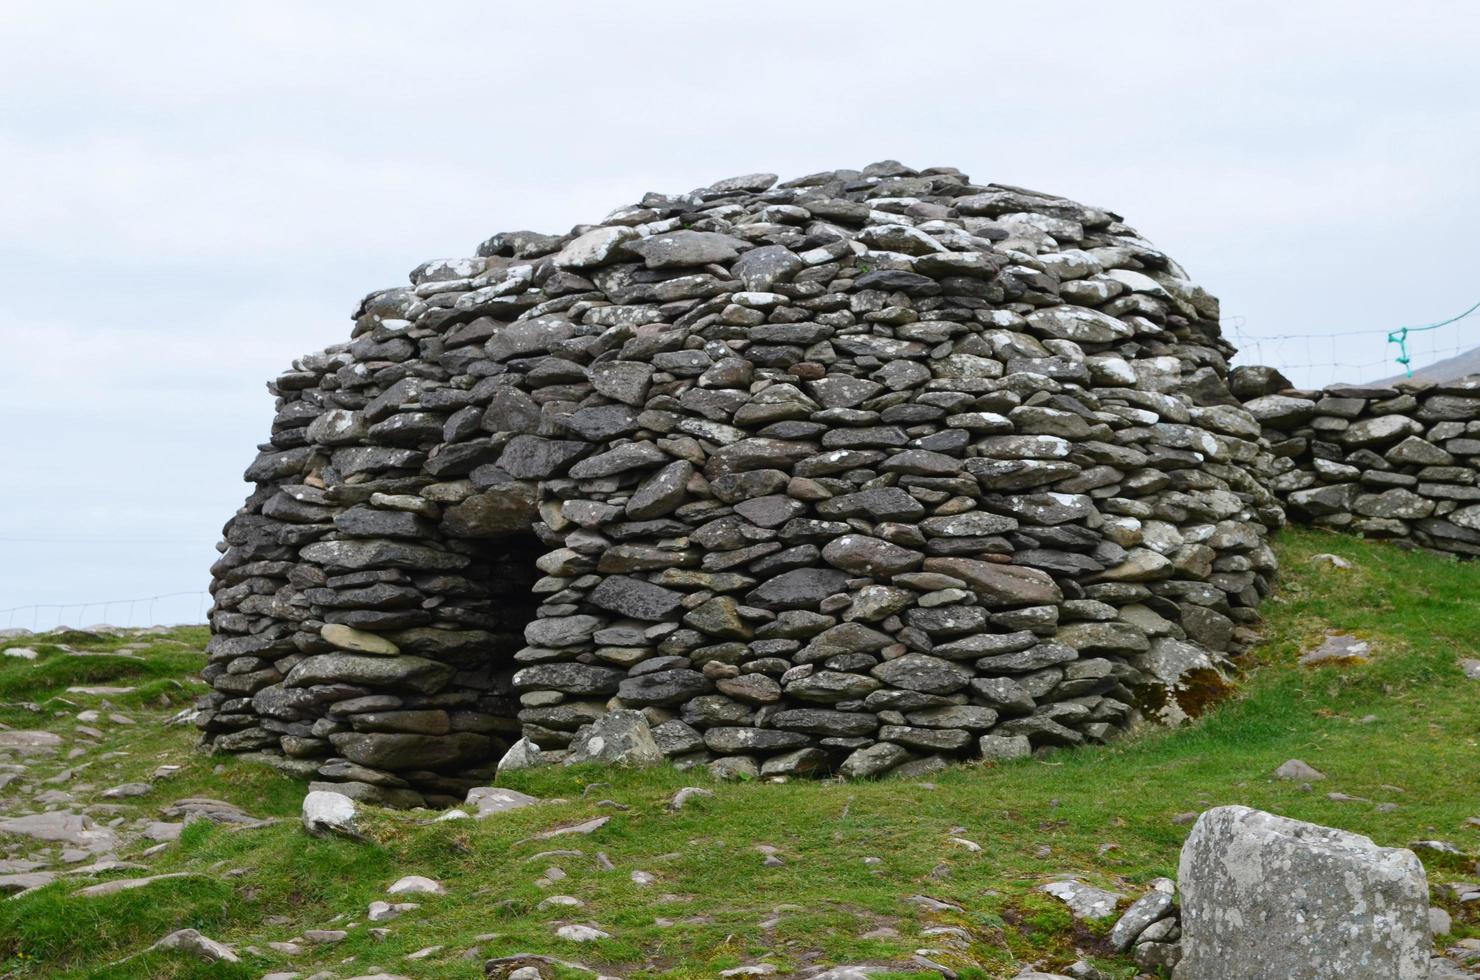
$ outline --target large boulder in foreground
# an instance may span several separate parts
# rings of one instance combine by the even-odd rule
[[[1365,836],[1281,817],[1239,805],[1210,809],[1200,816],[1181,852],[1178,883],[1182,898],[1182,958],[1174,973],[1175,980],[1249,980],[1256,977],[1289,980],[1428,980],[1429,968],[1428,890],[1423,866],[1410,850],[1379,847]]]

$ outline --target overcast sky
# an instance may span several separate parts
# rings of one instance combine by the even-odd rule
[[[1225,322],[1249,336],[1316,335],[1259,349],[1302,385],[1389,375],[1381,330],[1444,318],[1480,299],[1475,225],[1480,214],[1480,6],[1472,2],[1050,3],[697,0],[610,3],[91,2],[3,0],[0,18],[0,353],[0,627],[54,624],[57,611],[8,608],[203,591],[221,526],[247,493],[240,477],[274,410],[262,384],[296,356],[345,338],[359,296],[398,283],[424,258],[464,255],[500,229],[566,230],[653,190],[680,191],[753,170],[790,176],[895,157],[913,166],[956,165],[978,179],[1021,184],[1117,210],[1222,300]],[[205,603],[197,596],[105,610],[111,622],[197,620]],[[1436,332],[1414,351],[1480,343],[1478,322]],[[65,621],[102,622],[104,608],[73,609]]]

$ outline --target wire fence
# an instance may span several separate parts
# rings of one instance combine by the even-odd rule
[[[1261,335],[1250,332],[1243,316],[1226,317],[1222,325],[1231,342],[1239,349],[1235,363],[1267,365],[1279,369],[1301,387],[1316,388],[1335,383],[1362,383],[1403,376],[1475,349],[1480,341],[1466,334],[1465,325],[1458,322],[1480,309],[1479,305],[1454,318],[1424,327],[1356,331],[1322,334],[1287,334]]]
[[[82,603],[30,604],[0,609],[0,615],[7,629],[24,628],[36,633],[66,627],[80,627],[102,624],[127,627],[160,625],[156,615],[162,604],[169,611],[168,615],[189,615],[194,617],[180,622],[204,623],[210,603],[210,593],[200,590],[167,593],[151,596],[105,600]],[[89,609],[98,619],[89,620]],[[120,619],[114,619],[115,610]]]

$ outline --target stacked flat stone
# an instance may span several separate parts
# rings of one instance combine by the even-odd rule
[[[486,776],[514,736],[557,758],[579,730],[615,707],[642,710],[665,756],[725,773],[873,775],[1102,740],[1145,716],[1175,723],[1222,690],[1276,565],[1264,535],[1284,517],[1259,478],[1272,463],[1255,421],[1230,393],[1216,301],[1114,214],[1022,188],[974,184],[957,170],[884,163],[777,183],[774,174],[737,177],[682,195],[653,194],[563,236],[511,231],[487,240],[476,257],[426,262],[404,287],[370,294],[355,313],[353,340],[299,360],[270,386],[279,404],[270,439],[245,474],[257,488],[227,528],[215,574],[205,738],[219,750],[276,752],[364,797],[440,802]]]
[[[1240,367],[1231,372],[1232,389],[1261,423],[1276,460],[1269,487],[1284,501],[1291,518],[1317,526],[1354,532],[1367,537],[1397,539],[1433,550],[1480,556],[1480,375],[1443,383],[1407,381],[1391,386],[1337,385],[1314,391],[1295,390],[1279,372],[1266,367]]]

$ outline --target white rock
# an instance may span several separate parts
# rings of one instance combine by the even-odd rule
[[[1238,806],[1223,806],[1202,813],[1182,850],[1177,883],[1182,897],[1182,959],[1173,975],[1181,980],[1245,980],[1256,977],[1302,980],[1337,977],[1365,980],[1427,980],[1430,948],[1428,888],[1421,863],[1410,850],[1377,847],[1366,837]]]
[[[494,814],[529,806],[541,802],[538,798],[516,791],[498,787],[474,787],[468,791],[464,804],[474,809],[474,816],[479,820]]]
[[[62,743],[62,738],[55,733],[38,730],[0,730],[0,751],[9,750],[24,756],[34,754],[50,755],[55,753]]]
[[[541,757],[540,749],[526,738],[520,737],[505,753],[500,759],[497,765],[497,772],[516,771],[538,767],[544,763]]]
[[[683,787],[675,793],[667,805],[668,810],[676,812],[682,809],[690,799],[701,797],[711,797],[715,795],[713,791],[698,787]]]
[[[190,872],[175,872],[145,877],[126,879],[115,879],[85,888],[73,893],[73,897],[102,897],[140,888],[146,887],[154,882],[173,879],[205,876]]]
[[[179,930],[168,935],[155,944],[154,948],[179,950],[190,954],[207,963],[222,961],[232,963],[239,962],[239,958],[228,946],[205,936],[196,930],[187,928]]]
[[[333,833],[354,837],[360,836],[356,828],[358,808],[354,800],[343,794],[331,791],[316,790],[307,793],[302,806],[302,823],[310,833],[318,836]]]
[[[411,875],[400,878],[387,889],[387,894],[395,895],[406,894],[422,894],[441,895],[446,894],[446,889],[441,883],[427,877],[416,875]]]
[[[556,931],[557,937],[570,941],[579,942],[589,942],[604,939],[611,938],[610,934],[594,927],[578,924],[560,926]]]
[[[376,922],[389,921],[407,912],[417,909],[420,905],[413,903],[389,903],[377,900],[369,904],[367,915],[369,921]]]
[[[1309,781],[1324,780],[1326,775],[1298,759],[1291,759],[1286,762],[1276,769],[1274,774],[1278,779],[1296,781]]]
[[[612,260],[621,244],[639,237],[637,232],[626,226],[602,226],[589,231],[570,242],[553,258],[554,264],[561,268],[588,268],[598,266]]]
[[[1094,887],[1075,879],[1067,879],[1041,886],[1040,890],[1050,894],[1064,903],[1076,917],[1086,919],[1098,919],[1112,914],[1123,895]]]

